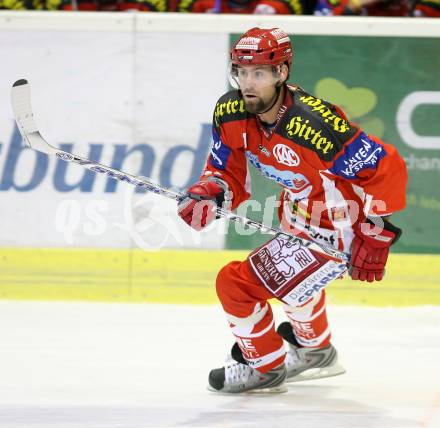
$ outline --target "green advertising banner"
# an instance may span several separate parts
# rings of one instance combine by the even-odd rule
[[[295,52],[290,82],[297,84],[312,94],[338,105],[344,110],[350,120],[362,127],[368,133],[375,134],[388,143],[396,146],[406,161],[409,177],[407,192],[407,208],[393,216],[393,221],[405,231],[401,241],[392,249],[397,252],[420,253],[440,253],[440,83],[440,38],[329,36],[293,36],[292,40]],[[267,200],[273,204],[273,196],[279,194],[279,187],[262,176],[251,166],[253,198],[263,205]],[[269,239],[268,235],[247,231],[247,236],[236,232],[236,225],[231,225],[226,244],[229,249],[254,248]],[[245,214],[256,219],[268,221],[268,215],[254,203]],[[233,35],[230,40],[232,44],[239,35]],[[390,182],[383,185],[392,186],[393,177],[389,177]],[[273,217],[273,225],[278,222]]]

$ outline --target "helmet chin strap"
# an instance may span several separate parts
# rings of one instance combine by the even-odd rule
[[[276,95],[275,99],[271,105],[266,109],[263,111],[258,112],[257,114],[263,114],[271,110],[277,102],[281,93],[281,89],[283,85],[282,83],[278,82],[276,86]]]

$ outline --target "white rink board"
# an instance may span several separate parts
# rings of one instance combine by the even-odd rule
[[[103,164],[117,164],[117,169],[136,174],[145,174],[165,185],[186,186],[197,176],[210,145],[209,129],[214,103],[227,88],[226,71],[229,33],[241,32],[253,26],[271,27],[280,26],[292,34],[440,37],[440,27],[436,20],[425,19],[268,16],[247,16],[180,14],[93,13],[0,11],[0,48],[2,55],[0,90],[0,192],[1,215],[0,245],[18,247],[98,247],[127,248],[138,246],[145,249],[193,247],[223,248],[225,225],[219,221],[210,232],[194,233],[176,217],[174,204],[152,196],[141,203],[131,187],[119,183],[114,187],[103,177],[89,175],[82,189],[69,190],[85,176],[80,167],[40,156],[19,147],[20,141],[14,127],[9,99],[10,87],[15,80],[25,77],[31,82],[36,119],[44,136],[54,144],[73,144],[73,151],[88,158],[91,149]],[[140,145],[144,152],[143,173],[141,152],[130,154],[121,166],[116,163],[121,154]]]
[[[74,144],[70,151],[90,158],[93,149],[100,162],[137,175],[145,175],[168,186],[185,187],[198,178],[209,150],[212,113],[217,98],[226,90],[227,36],[219,34],[208,35],[201,40],[197,34],[134,33],[125,31],[84,31],[65,31],[1,31],[0,46],[4,59],[0,84],[0,203],[2,207],[0,241],[2,246],[62,247],[66,246],[127,248],[134,245],[146,249],[165,247],[192,247],[223,248],[224,225],[220,222],[202,236],[192,232],[176,215],[175,203],[155,196],[134,196],[131,186],[88,173],[88,180],[81,189],[68,187],[79,183],[85,176],[85,170],[78,166],[37,154],[27,149],[21,150],[10,107],[10,87],[15,80],[26,77],[31,83],[34,113],[43,136],[54,145]],[[123,154],[136,147],[141,148],[118,164]]]
[[[437,428],[440,424],[440,373],[438,369],[440,346],[438,332],[440,313],[437,307],[401,308],[329,307],[328,312],[333,332],[333,340],[347,373],[338,377],[291,384],[288,393],[268,396],[242,395],[217,395],[206,390],[207,377],[210,369],[221,365],[232,341],[223,312],[218,305],[207,306],[10,302],[2,301],[0,305],[0,335],[2,339],[0,358],[0,426],[6,428],[104,428],[213,427],[384,428]],[[279,305],[274,310],[278,322],[283,321]]]

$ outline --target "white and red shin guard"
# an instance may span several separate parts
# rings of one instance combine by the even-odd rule
[[[244,358],[250,366],[264,373],[278,366],[284,361],[285,353],[283,342],[279,335],[275,331],[275,325],[271,307],[267,302],[262,308],[259,303],[255,307],[253,313],[249,316],[245,318],[239,318],[230,314],[226,314],[230,327]]]
[[[327,319],[326,311],[325,290],[321,291],[311,299],[301,306],[295,307],[287,305],[282,305],[292,327],[295,337],[301,346],[313,348],[323,348],[330,344],[331,334]]]

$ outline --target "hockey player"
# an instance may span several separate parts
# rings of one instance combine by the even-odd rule
[[[241,36],[231,51],[230,78],[236,88],[222,96],[215,107],[213,121],[213,145],[200,181],[191,186],[177,208],[180,217],[198,231],[214,220],[217,206],[234,209],[251,196],[247,161],[269,179],[276,181],[282,187],[280,213],[281,224],[284,229],[320,244],[330,246],[351,254],[348,270],[352,279],[371,282],[382,280],[390,246],[399,238],[401,230],[389,222],[389,215],[405,207],[406,168],[395,148],[366,133],[349,121],[338,107],[307,93],[299,87],[286,84],[292,65],[293,50],[288,35],[278,28],[268,29],[253,28]],[[217,292],[235,339],[230,360],[221,368],[212,370],[209,375],[209,389],[229,393],[249,391],[284,391],[284,382],[338,375],[345,371],[337,362],[337,353],[330,341],[330,332],[327,320],[324,286],[332,279],[345,273],[347,266],[340,261],[331,261],[308,249],[275,237],[260,248],[252,252],[246,261],[234,261],[222,268],[217,277]],[[284,322],[275,331],[273,315],[268,300],[275,297],[282,301],[289,322]],[[286,354],[283,339],[289,343]]]

